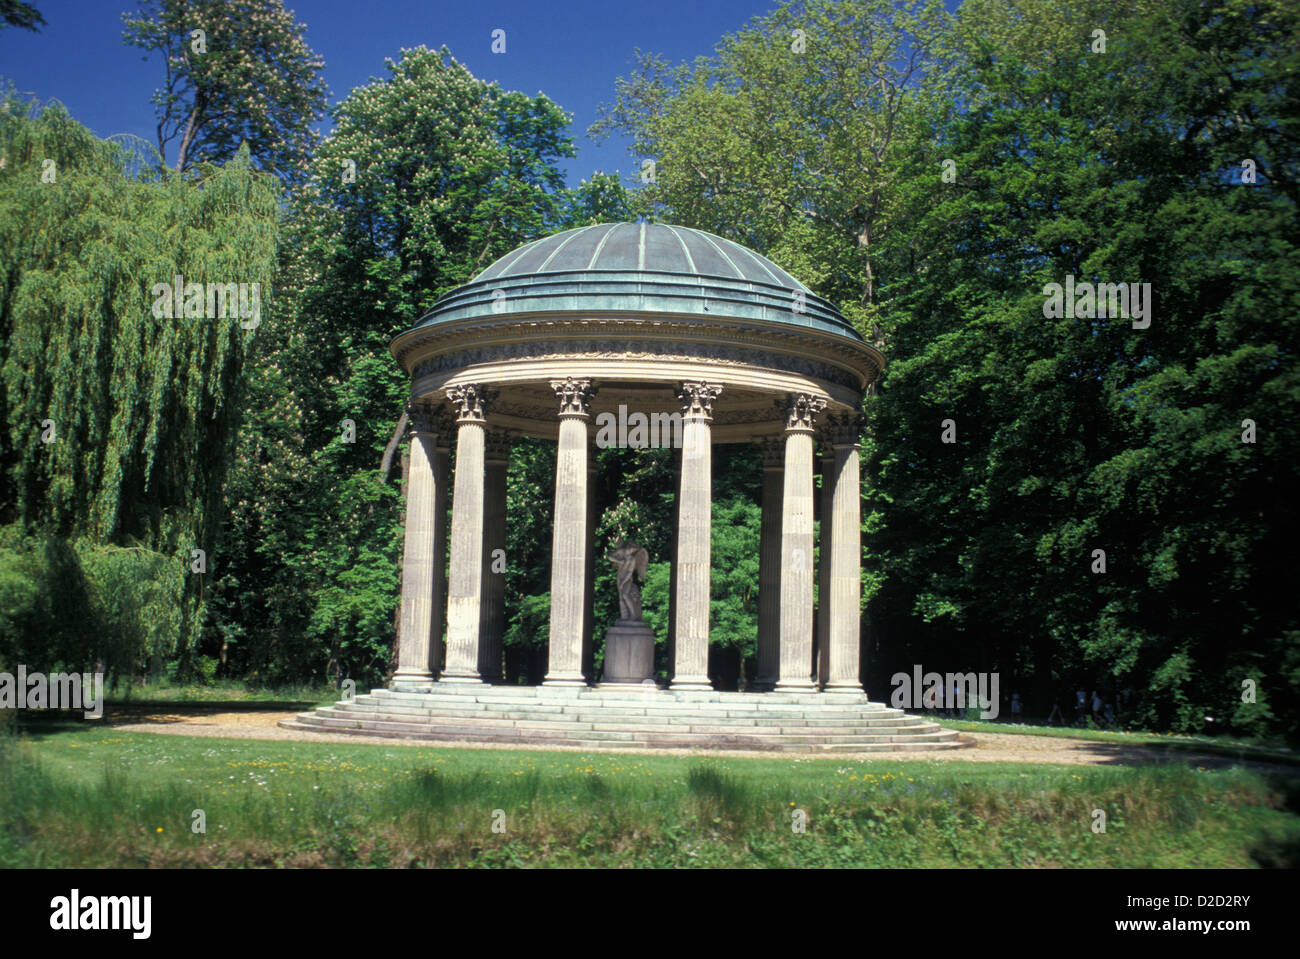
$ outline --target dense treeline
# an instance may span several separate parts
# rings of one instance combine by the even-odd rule
[[[450,290],[520,243],[565,227],[644,216],[714,231],[763,252],[832,300],[889,357],[886,374],[868,403],[864,438],[864,680],[879,698],[895,670],[994,671],[1040,716],[1081,688],[1123,703],[1123,721],[1160,728],[1296,736],[1300,719],[1300,611],[1289,587],[1295,576],[1300,239],[1297,217],[1300,15],[1281,2],[1158,0],[1014,3],[968,0],[951,16],[939,2],[808,2],[783,6],[722,41],[715,56],[677,67],[649,55],[617,85],[595,133],[626,132],[657,175],[631,192],[610,175],[567,189],[557,162],[574,151],[561,107],[478,80],[446,51],[410,50],[333,109],[334,126],[300,172],[258,151],[176,172],[156,162],[133,171],[119,146],[96,140],[59,110],[32,111],[15,98],[0,119],[0,357],[7,424],[0,470],[0,661],[106,663],[126,676],[172,661],[178,670],[274,682],[344,677],[380,682],[392,663],[401,545],[401,458],[381,472],[407,390],[386,343]],[[759,474],[755,449],[720,447],[715,464],[713,674],[729,687],[754,674]],[[506,662],[511,678],[536,682],[545,667],[553,448],[522,440],[509,466]],[[647,620],[666,639],[671,547],[671,459],[666,451],[607,450],[598,457],[598,551],[625,536],[645,543],[654,558],[645,590]],[[267,291],[260,324],[155,317],[149,288],[179,272],[199,282],[260,282]],[[1102,308],[1082,296],[1053,309],[1049,285],[1119,284],[1150,295]],[[293,71],[311,77],[310,54],[279,12],[273,18]],[[597,562],[596,637],[615,614],[610,569]],[[291,104],[272,115],[307,143]],[[193,549],[206,550],[207,572],[193,572]],[[60,179],[41,182],[47,157]]]

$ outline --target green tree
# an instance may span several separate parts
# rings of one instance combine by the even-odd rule
[[[197,548],[215,565],[222,550],[220,519],[223,486],[241,403],[244,363],[263,316],[252,311],[260,290],[270,290],[279,224],[276,183],[251,169],[245,151],[223,168],[200,167],[194,180],[129,176],[130,155],[116,144],[96,139],[57,106],[39,110],[10,95],[0,116],[0,150],[6,162],[0,186],[0,395],[6,424],[0,449],[0,513],[5,521],[90,550],[131,547],[168,557],[175,587],[189,571]],[[207,577],[187,574],[168,641],[185,652],[197,639]],[[203,285],[246,284],[248,316],[239,314],[237,302],[207,319]],[[180,315],[167,308],[177,275],[201,290]],[[95,628],[78,627],[83,654],[99,639]],[[153,607],[157,624],[172,622]]]
[[[321,75],[324,61],[306,45],[303,24],[296,24],[280,0],[146,0],[134,14],[123,14],[125,43],[162,56],[166,83],[154,93],[159,155],[166,157],[168,144],[179,140],[174,168],[180,173],[201,162],[227,162],[246,142],[259,167],[288,181],[297,181],[317,140],[310,126],[323,115],[327,90]]]
[[[7,27],[17,27],[39,32],[39,27],[47,25],[45,20],[35,6],[22,0],[0,0],[0,29]]]
[[[590,180],[582,180],[578,187],[566,191],[565,208],[562,218],[563,228],[569,229],[597,224],[632,221],[636,216],[631,195],[615,174],[595,173]]]
[[[733,239],[765,253],[825,296],[840,303],[851,318],[870,331],[877,284],[877,248],[893,224],[891,182],[901,146],[913,136],[918,116],[938,99],[947,14],[938,0],[900,3],[878,0],[851,4],[814,0],[786,4],[721,42],[716,56],[673,67],[659,57],[641,54],[634,74],[617,82],[615,103],[604,108],[592,131],[597,136],[619,131],[632,136],[635,155],[655,160],[654,177],[637,199],[648,211]]]
[[[896,273],[884,284],[892,361],[872,414],[869,446],[872,618],[880,634],[877,652],[904,664],[959,655],[1034,683],[1042,713],[1063,682],[1133,694],[1130,719],[1171,729],[1295,730],[1295,604],[1286,599],[1275,558],[1295,535],[1295,508],[1280,491],[1298,478],[1292,418],[1272,419],[1271,437],[1242,443],[1243,420],[1300,403],[1293,360],[1296,244],[1294,124],[1285,105],[1297,20],[1277,7],[1170,2],[1129,8],[1038,5],[1028,26],[1018,10],[978,2],[962,7],[967,110],[916,149],[899,186],[913,227],[889,251]],[[1128,316],[1045,317],[1044,286],[1070,275],[1082,282],[1151,282],[1154,298],[1151,326],[1137,331]],[[1254,705],[1241,702],[1243,678],[1269,688]],[[1263,170],[1256,185],[1241,182],[1243,156]],[[957,443],[941,442],[940,421],[955,420]],[[945,158],[954,161],[956,181],[945,184],[937,174]],[[1106,553],[1107,572],[1092,573],[1095,548]],[[1096,28],[1107,33],[1106,51],[1093,50]]]

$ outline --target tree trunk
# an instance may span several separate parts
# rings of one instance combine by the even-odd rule
[[[189,151],[197,133],[198,121],[204,105],[204,97],[202,93],[197,93],[195,100],[195,104],[190,113],[178,152],[177,173],[182,173],[185,167]]]

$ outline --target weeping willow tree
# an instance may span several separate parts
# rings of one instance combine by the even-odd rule
[[[219,509],[223,482],[239,414],[244,364],[267,310],[278,236],[279,192],[274,180],[251,169],[246,151],[221,168],[205,167],[197,178],[179,179],[139,165],[122,145],[96,138],[57,105],[40,108],[9,93],[0,106],[0,402],[7,417],[0,444],[0,520],[71,541],[144,550],[173,559],[168,568],[184,609],[172,637],[182,651],[197,639],[206,572],[220,562]]]

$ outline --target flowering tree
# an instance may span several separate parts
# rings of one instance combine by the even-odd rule
[[[320,75],[324,61],[305,44],[302,24],[296,24],[280,0],[147,0],[135,14],[124,14],[126,43],[163,54],[166,84],[155,92],[158,150],[165,160],[169,144],[179,139],[175,167],[180,172],[201,161],[228,161],[245,140],[259,166],[289,182],[299,179],[315,139],[311,126],[325,111],[326,89]]]

